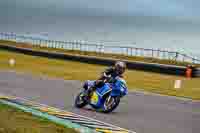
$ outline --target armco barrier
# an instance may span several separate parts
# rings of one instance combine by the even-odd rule
[[[200,77],[200,68],[195,68],[197,69],[194,69],[193,73],[194,77]]]
[[[113,65],[114,63],[117,59],[109,59],[93,57],[85,56],[79,56],[75,55],[65,54],[54,52],[38,51],[26,48],[18,48],[14,46],[0,45],[0,48],[3,49],[16,52],[30,55],[46,57],[51,58],[67,60],[70,60],[82,62],[94,64],[107,65]],[[168,74],[185,76],[186,69],[187,68],[183,66],[167,65],[153,63],[135,62],[130,61],[126,61],[127,65],[128,68],[131,69],[147,71],[155,72],[159,73],[163,73]],[[200,69],[195,69],[195,72],[194,70],[193,74],[196,78],[197,76],[200,77]]]

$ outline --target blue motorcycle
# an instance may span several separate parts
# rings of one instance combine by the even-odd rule
[[[105,83],[100,87],[99,88],[97,87],[95,91],[93,91],[89,97],[89,100],[85,100],[83,97],[84,95],[84,91],[94,85],[94,81],[88,81],[84,83],[88,86],[85,88],[81,89],[81,92],[76,96],[75,101],[75,106],[78,108],[82,108],[89,104],[89,105],[95,109],[95,110],[104,112],[105,113],[109,113],[111,112],[118,107],[121,98],[128,94],[128,91],[126,83],[124,79],[119,77],[117,77],[114,83]]]

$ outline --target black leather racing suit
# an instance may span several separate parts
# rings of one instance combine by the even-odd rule
[[[106,82],[113,83],[114,82],[116,77],[118,76],[122,77],[122,75],[119,75],[115,69],[116,68],[110,67],[108,68],[103,72],[101,76],[98,80],[103,81],[104,79],[108,79],[108,81]]]
[[[122,75],[119,75],[115,69],[114,67],[110,67],[106,69],[102,74],[98,80],[96,80],[94,86],[88,89],[87,88],[86,95],[89,96],[89,94],[93,91],[98,87],[100,87],[104,85],[104,80],[107,79],[107,82],[110,83],[114,83],[115,81],[115,79],[117,76],[122,77]],[[88,86],[84,86],[84,88],[86,87]]]

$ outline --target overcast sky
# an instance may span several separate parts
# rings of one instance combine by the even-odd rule
[[[28,32],[35,33],[39,33],[43,32],[48,33],[50,37],[59,37],[58,39],[68,38],[69,39],[78,39],[82,40],[84,38],[100,40],[106,40],[133,41],[137,41],[140,46],[141,47],[155,46],[159,40],[158,46],[162,41],[163,47],[170,47],[169,44],[173,45],[173,43],[163,43],[166,39],[171,40],[177,39],[181,42],[179,47],[184,47],[184,48],[199,52],[200,17],[200,0],[0,0],[0,32],[11,32],[11,31],[22,34]],[[104,17],[93,17],[95,16],[106,16]],[[130,16],[128,17],[121,18],[122,16]],[[116,17],[109,17],[114,16]]]
[[[28,7],[38,8],[42,8],[55,7],[51,9],[53,10],[62,11],[70,10],[75,12],[78,8],[84,15],[84,11],[100,15],[110,15],[112,14],[117,15],[119,14],[124,15],[128,15],[132,16],[137,15],[145,15],[162,16],[170,16],[183,17],[196,20],[200,20],[200,0],[0,0],[0,3],[2,6],[14,4],[13,5]]]

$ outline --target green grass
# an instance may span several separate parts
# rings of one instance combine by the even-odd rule
[[[151,63],[168,64],[173,65],[186,66],[191,63],[186,62],[182,62],[173,60],[162,59],[162,60],[160,59],[148,57],[134,56],[129,56],[117,54],[105,53],[107,54],[92,52],[85,51],[73,50],[67,50],[56,48],[49,48],[45,47],[33,46],[32,44],[24,43],[17,43],[13,41],[6,41],[0,40],[0,44],[2,45],[3,44],[14,46],[26,48],[30,48],[36,50],[53,52],[57,52],[61,53],[77,55],[90,56],[94,56],[100,58],[109,58],[120,59],[132,61],[138,61]],[[200,66],[200,64],[196,64],[196,66]]]
[[[0,50],[0,70],[8,71],[9,70],[26,73],[38,76],[39,75],[45,75],[51,77],[60,78],[68,80],[79,80],[83,81],[88,79],[92,80],[96,79],[101,72],[107,67],[105,66],[69,61],[66,61],[33,56],[16,53]],[[175,96],[184,97],[200,100],[200,78],[196,78],[188,79],[184,77],[174,76],[161,74],[157,73],[138,71],[131,70],[127,70],[125,74],[125,78],[127,82],[129,88],[133,90],[141,90],[149,92]],[[174,81],[178,79],[182,81],[182,87],[179,89],[174,89]],[[8,60],[12,58],[16,59],[16,65],[12,67],[9,65]],[[137,89],[141,87],[143,89]]]
[[[29,113],[26,113],[20,110],[10,106],[6,105],[0,103],[0,133],[76,133],[76,131],[70,128],[65,127],[61,125],[56,124],[51,122],[46,119],[40,118],[41,117],[36,117]]]

